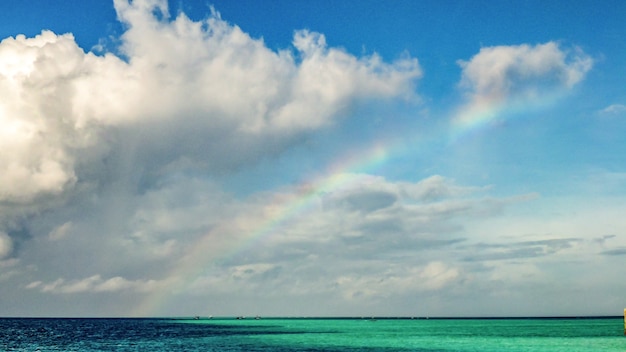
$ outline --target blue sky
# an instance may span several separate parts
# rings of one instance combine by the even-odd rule
[[[0,6],[0,236],[0,316],[363,315],[449,316],[616,315],[624,308],[623,268],[626,258],[626,137],[626,26],[626,5],[622,2],[503,1],[433,2],[399,1],[383,4],[372,1],[214,1],[117,0],[9,3]]]

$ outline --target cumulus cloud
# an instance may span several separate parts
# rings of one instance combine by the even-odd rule
[[[502,46],[486,47],[468,61],[459,61],[462,71],[462,78],[459,86],[464,90],[468,100],[467,105],[461,108],[462,113],[457,118],[462,122],[473,114],[489,112],[507,105],[516,104],[539,105],[564,91],[569,90],[582,80],[593,65],[593,60],[579,48],[566,49],[562,48],[556,42],[549,42],[542,44],[532,45],[525,44],[513,46]]]
[[[21,35],[14,38],[4,39],[0,44],[0,91],[2,98],[0,102],[0,122],[4,126],[0,133],[0,201],[25,202],[42,193],[57,194],[76,181],[70,149],[82,144],[72,127],[71,106],[70,102],[72,93],[71,80],[79,74],[78,69],[83,53],[76,45],[71,35],[57,36],[50,32],[44,32],[35,38],[26,38]]]
[[[79,89],[84,93],[77,97],[78,115],[103,121],[116,122],[148,121],[191,118],[206,129],[227,129],[228,133],[261,134],[290,134],[318,128],[332,122],[339,112],[355,100],[367,98],[387,98],[412,95],[413,81],[422,74],[416,59],[407,58],[392,64],[385,63],[377,56],[357,58],[339,49],[327,47],[323,35],[307,31],[296,31],[293,42],[296,55],[290,50],[275,52],[266,47],[262,40],[252,38],[238,27],[228,24],[215,12],[205,20],[197,22],[192,21],[182,13],[172,20],[165,11],[166,1],[114,1],[118,17],[128,27],[122,38],[121,52],[128,58],[128,64],[110,58],[108,64],[100,60],[103,72],[97,75],[103,79],[94,89]],[[157,19],[149,9],[160,8],[164,16]]]
[[[0,41],[0,179],[0,262],[7,264],[9,257],[19,257],[23,265],[2,270],[2,279],[20,277],[29,282],[22,285],[42,294],[70,294],[129,291],[143,293],[166,286],[172,288],[182,281],[169,271],[189,264],[186,259],[205,233],[214,233],[205,255],[215,256],[239,240],[261,219],[272,210],[258,206],[253,198],[248,205],[223,192],[210,180],[279,154],[307,134],[336,123],[354,105],[364,101],[414,98],[414,83],[422,74],[417,59],[406,57],[388,64],[377,55],[358,57],[326,44],[324,35],[306,30],[295,32],[293,46],[277,52],[221,18],[217,11],[200,21],[192,21],[182,13],[170,17],[165,0],[117,0],[113,3],[125,30],[119,41],[119,51],[97,55],[79,48],[72,34],[56,34],[47,30],[30,39],[21,34]]]
[[[463,68],[461,86],[469,89],[474,99],[498,100],[513,95],[527,95],[533,97],[542,87],[553,88],[563,87],[570,88],[581,80],[592,65],[592,60],[577,48],[571,53],[564,52],[555,42],[550,42],[533,46],[525,44],[516,46],[500,46],[483,48],[471,60],[458,62]]]
[[[393,63],[383,62],[379,56],[356,57],[340,49],[327,47],[322,34],[306,31],[296,31],[292,48],[276,51],[222,19],[215,11],[202,21],[192,21],[183,12],[171,18],[165,0],[115,0],[114,7],[125,29],[120,39],[119,53],[109,52],[99,55],[81,50],[71,34],[56,34],[46,30],[32,39],[19,34],[0,41],[0,135],[0,206],[12,209],[0,225],[9,235],[21,229],[16,216],[24,217],[63,203],[79,194],[96,196],[101,192],[145,192],[163,180],[188,171],[209,174],[223,174],[262,158],[280,153],[304,134],[332,124],[352,105],[362,100],[406,98],[414,95],[413,85],[422,73],[416,58],[405,58]],[[62,231],[50,235],[52,239],[62,237]]]

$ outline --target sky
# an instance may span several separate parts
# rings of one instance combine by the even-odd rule
[[[113,317],[200,316],[529,316],[620,315],[626,304],[626,41],[626,1],[377,1],[75,0],[62,1],[30,0],[0,3],[0,316]]]

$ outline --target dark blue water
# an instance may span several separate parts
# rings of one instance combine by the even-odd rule
[[[118,319],[0,318],[0,351],[226,351],[381,351],[385,352],[400,351],[442,352],[453,351],[552,351],[626,351],[626,338],[623,334],[623,322],[620,318],[600,319],[498,319],[494,320],[474,319],[417,320],[403,319],[268,319],[255,320],[217,319],[206,320],[164,319]]]
[[[218,324],[205,325],[197,324],[184,324],[182,320],[162,319],[51,319],[0,319],[0,350],[5,351],[251,351],[255,349],[240,338],[261,333],[273,333],[264,329]]]

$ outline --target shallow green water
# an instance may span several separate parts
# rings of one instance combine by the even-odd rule
[[[365,319],[292,319],[232,320],[220,320],[200,321],[199,324],[219,324],[245,329],[253,333],[245,335],[251,345],[264,350],[319,350],[440,351],[626,351],[626,338],[623,334],[623,323],[621,319],[478,319],[442,320],[378,319],[374,321]]]

